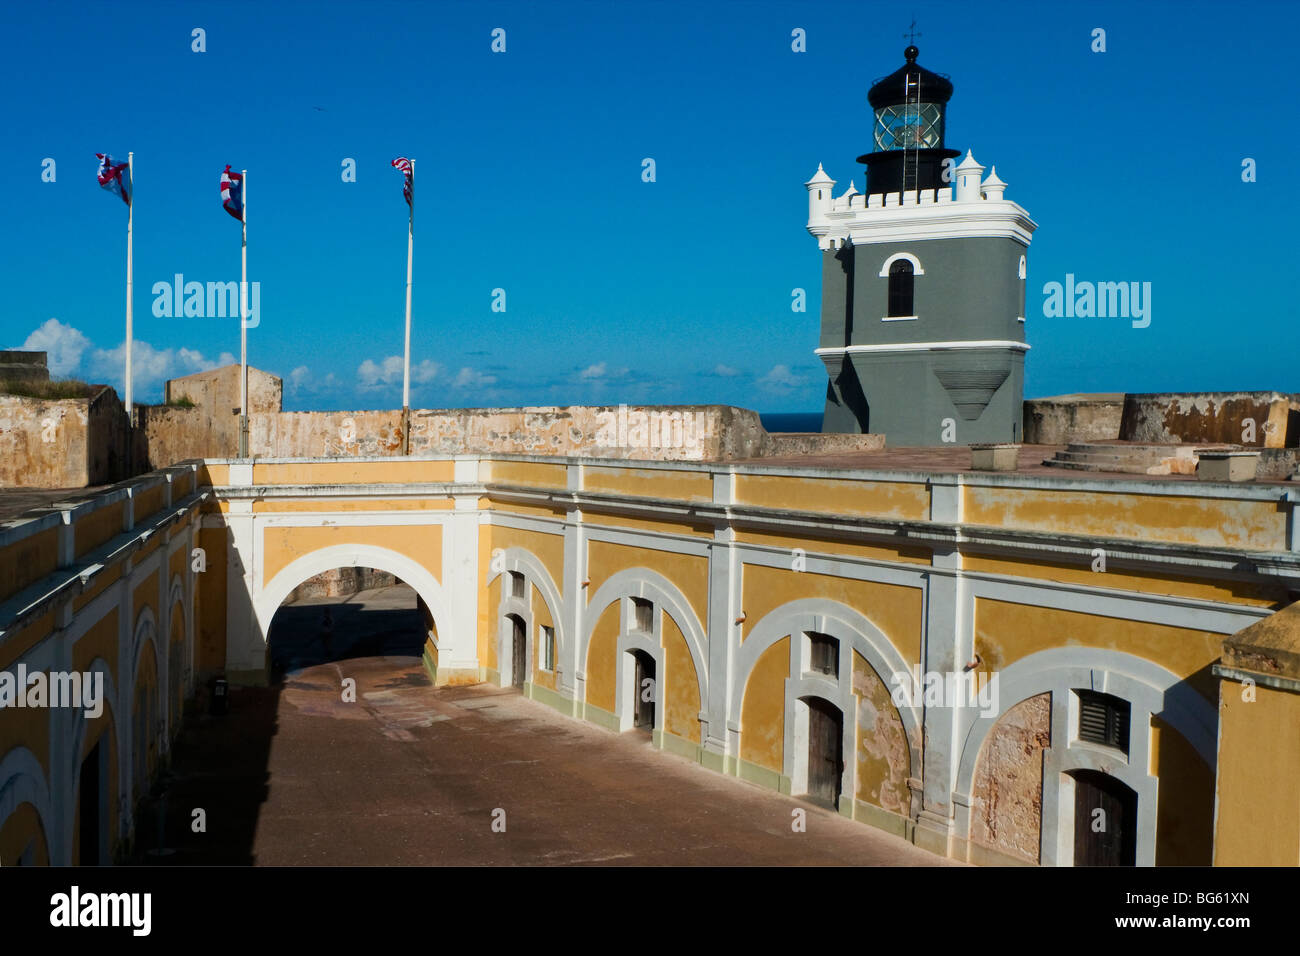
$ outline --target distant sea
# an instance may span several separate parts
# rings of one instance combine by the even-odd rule
[[[821,432],[823,415],[820,411],[811,413],[760,413],[761,423],[768,432]]]

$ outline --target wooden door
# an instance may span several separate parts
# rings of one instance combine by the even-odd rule
[[[809,710],[808,761],[808,796],[837,807],[840,794],[843,767],[842,750],[842,716],[838,708],[819,698],[807,698],[806,703]]]
[[[512,616],[512,686],[522,690],[525,678],[526,645],[523,621],[517,617]]]
[[[1073,774],[1075,789],[1074,865],[1079,866],[1134,866],[1135,862],[1137,794],[1116,778],[1096,771],[1078,771]]]
[[[634,728],[651,732],[655,726],[655,707],[658,693],[654,659],[644,652],[636,650],[633,654],[635,665],[635,681]]]

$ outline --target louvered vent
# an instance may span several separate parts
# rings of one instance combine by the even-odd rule
[[[1077,695],[1080,703],[1078,739],[1116,748],[1127,754],[1129,747],[1129,730],[1130,706],[1128,702],[1114,696],[1090,691],[1078,690]]]

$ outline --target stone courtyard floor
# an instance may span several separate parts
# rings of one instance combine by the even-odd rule
[[[334,601],[333,662],[309,662],[320,607],[283,608],[271,644],[288,648],[287,676],[278,687],[231,689],[229,714],[191,716],[176,745],[166,782],[164,854],[159,856],[156,815],[141,817],[136,862],[177,864],[340,865],[941,865],[948,862],[898,838],[817,807],[705,769],[684,758],[653,749],[646,735],[616,735],[494,685],[434,688],[416,655],[391,651],[410,649],[419,618],[402,606],[410,591],[402,585]],[[792,831],[793,809],[806,810],[806,832]],[[344,699],[343,681],[356,681],[355,703]],[[195,833],[191,823],[202,809],[207,832]],[[283,637],[290,625],[298,641]]]

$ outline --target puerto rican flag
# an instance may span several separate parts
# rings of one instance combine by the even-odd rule
[[[96,179],[101,187],[121,197],[129,207],[131,203],[131,181],[129,171],[129,164],[125,162],[119,163],[115,162],[110,155],[96,153],[96,157],[101,161]]]
[[[398,157],[392,161],[391,165],[400,171],[404,173],[404,182],[403,191],[404,197],[409,206],[413,206],[413,167],[412,163],[409,159],[402,157]]]
[[[220,183],[223,208],[238,221],[243,222],[242,174],[233,171],[228,163],[221,175]]]

